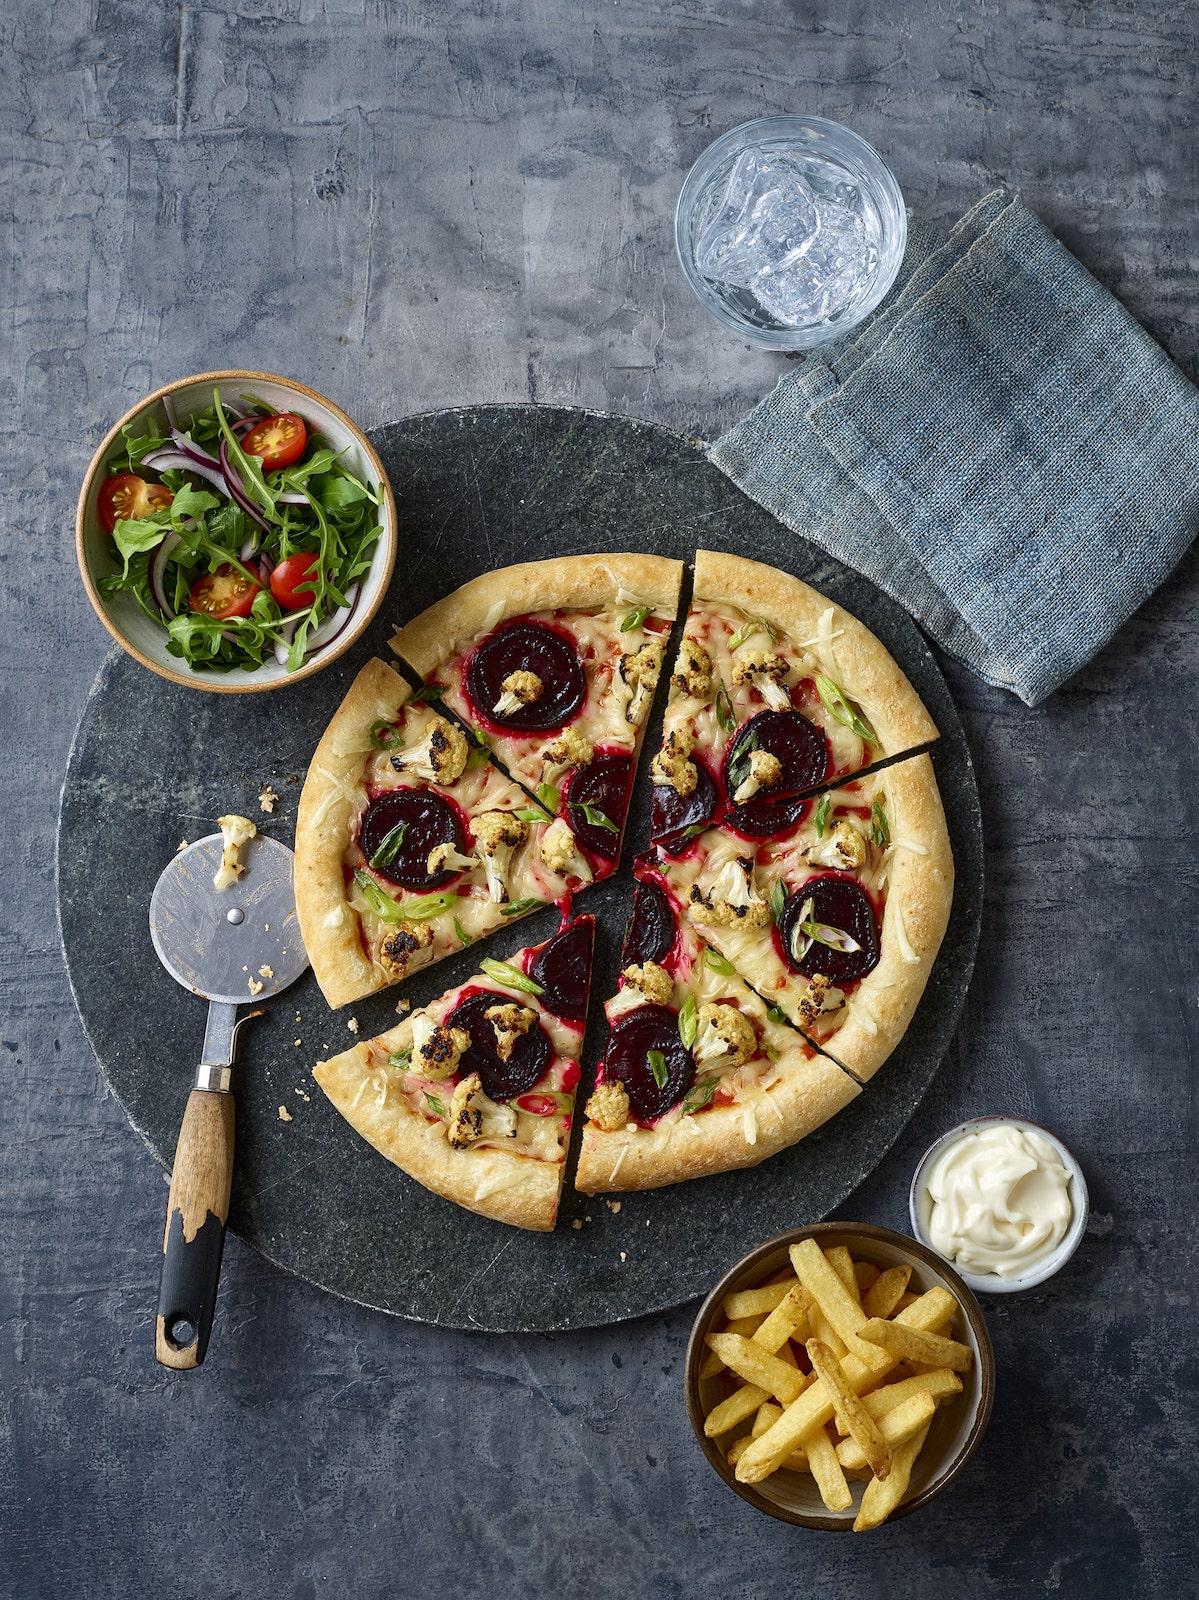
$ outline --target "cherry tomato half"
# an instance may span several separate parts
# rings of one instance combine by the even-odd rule
[[[283,610],[300,610],[312,604],[318,567],[317,554],[309,552],[296,552],[276,565],[270,576],[270,587],[273,596]]]
[[[120,473],[109,478],[101,485],[97,505],[97,513],[104,528],[111,534],[118,520],[137,520],[169,507],[173,499],[173,492],[164,485],[148,482],[132,473]]]
[[[221,620],[249,616],[256,595],[263,588],[229,563],[223,563],[213,572],[202,576],[192,587],[189,600],[190,609]]]
[[[304,452],[307,442],[307,430],[303,419],[294,414],[286,413],[265,417],[251,428],[242,441],[242,449],[247,453],[261,458],[264,470],[272,471],[294,464]]]

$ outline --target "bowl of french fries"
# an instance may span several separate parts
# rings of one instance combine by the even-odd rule
[[[736,1263],[715,1286],[697,1316],[686,1355],[687,1410],[704,1454],[726,1484],[758,1509],[793,1524],[816,1529],[865,1531],[927,1504],[962,1471],[984,1435],[992,1407],[995,1367],[989,1331],[975,1296],[946,1262],[917,1241],[881,1226],[829,1222],[795,1230],[766,1242]]]

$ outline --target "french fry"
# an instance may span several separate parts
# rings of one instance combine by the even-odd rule
[[[902,1404],[886,1413],[878,1421],[879,1431],[893,1459],[895,1450],[917,1433],[926,1430],[936,1410],[936,1400],[926,1391],[921,1391],[909,1396]],[[837,1456],[845,1470],[855,1470],[869,1465],[864,1451],[856,1439],[848,1437],[837,1446]]]
[[[785,1341],[774,1353],[777,1359],[784,1361],[787,1365],[798,1368],[798,1363],[792,1346],[789,1341]]]
[[[787,1406],[779,1420],[746,1451],[737,1464],[738,1481],[759,1482],[780,1466],[814,1428],[822,1426],[832,1418],[834,1410],[833,1395],[821,1380],[809,1385],[798,1399]],[[899,1317],[901,1325],[925,1330],[939,1325],[957,1304],[947,1290],[937,1287],[918,1297]],[[847,1358],[843,1365],[850,1383],[859,1393],[876,1385],[881,1374]],[[888,1356],[884,1372],[898,1362]]]
[[[764,1313],[755,1313],[729,1322],[722,1331],[728,1333],[737,1333],[750,1338],[760,1327],[765,1319]],[[713,1350],[709,1350],[699,1373],[700,1380],[714,1377],[724,1370],[724,1364]]]
[[[905,1291],[897,1303],[894,1315],[903,1311],[916,1302],[919,1296],[909,1291]]]
[[[710,1410],[705,1419],[705,1436],[717,1437],[726,1432],[752,1414],[770,1397],[767,1391],[753,1384],[746,1384]]]
[[[804,1445],[808,1466],[827,1509],[835,1512],[848,1509],[852,1504],[852,1496],[841,1465],[824,1428],[819,1426],[805,1439]]]
[[[805,1387],[806,1377],[777,1356],[768,1353],[742,1336],[734,1334],[708,1334],[707,1342],[729,1369],[744,1378],[747,1383],[761,1388],[774,1395],[785,1405],[793,1403]]]
[[[734,1440],[726,1452],[726,1460],[729,1466],[735,1467],[741,1456],[752,1442],[752,1435],[743,1435]]]
[[[807,1321],[810,1304],[810,1300],[802,1285],[795,1281],[785,1297],[765,1319],[752,1335],[752,1341],[771,1353],[781,1350]]]
[[[865,1294],[862,1302],[865,1315],[869,1318],[888,1318],[895,1311],[907,1289],[912,1270],[910,1265],[892,1267],[881,1273]]]
[[[863,1531],[879,1526],[899,1505],[907,1493],[913,1465],[927,1437],[927,1427],[895,1451],[891,1472],[886,1480],[872,1479],[867,1486],[853,1526],[854,1531]]]
[[[963,1385],[955,1372],[941,1367],[918,1377],[909,1377],[896,1383],[890,1383],[861,1397],[866,1410],[877,1421],[902,1404],[915,1393],[927,1392],[939,1404],[959,1394]]]
[[[810,1336],[818,1338],[832,1350],[839,1360],[843,1360],[848,1353],[845,1345],[819,1309],[813,1304],[809,1317]]]
[[[807,1454],[802,1450],[797,1449],[781,1463],[781,1468],[808,1474],[810,1470]]]
[[[834,1396],[835,1407],[846,1430],[861,1448],[865,1462],[869,1465],[877,1478],[884,1479],[890,1471],[891,1461],[890,1450],[878,1425],[866,1410],[856,1391],[851,1385],[841,1365],[821,1341],[814,1339],[808,1341],[806,1349],[814,1371]]]
[[[791,1278],[786,1281],[743,1291],[735,1291],[727,1295],[722,1304],[722,1311],[730,1323],[749,1316],[764,1316],[771,1312],[786,1296],[795,1280]]]
[[[864,1301],[864,1297],[880,1276],[880,1270],[874,1263],[866,1261],[858,1261],[853,1264],[860,1298]]]
[[[867,1321],[855,1294],[851,1295],[815,1241],[809,1238],[790,1247],[789,1253],[798,1278],[810,1295],[821,1313],[851,1353],[868,1369],[879,1370],[882,1366],[876,1351],[859,1339],[858,1330]]]
[[[965,1371],[971,1366],[972,1352],[968,1345],[929,1332],[905,1326],[898,1322],[874,1318],[867,1321],[862,1330],[862,1336],[897,1359],[927,1363],[935,1367],[947,1367],[955,1371]]]
[[[782,1408],[775,1403],[767,1401],[760,1406],[754,1418],[750,1438],[757,1438],[781,1416]]]
[[[833,1246],[824,1252],[827,1261],[839,1278],[851,1298],[860,1303],[860,1297],[853,1262],[848,1249],[843,1246]]]

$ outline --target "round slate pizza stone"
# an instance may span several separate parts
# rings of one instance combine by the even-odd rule
[[[965,739],[942,676],[911,619],[866,581],[799,539],[737,491],[692,441],[655,425],[573,409],[497,405],[424,414],[374,432],[399,508],[400,548],[392,587],[366,638],[325,672],[294,689],[244,697],[210,696],[166,683],[117,650],[101,670],[75,739],[62,801],[58,846],[59,912],[71,979],[82,1021],[110,1087],[156,1158],[169,1167],[203,1036],[205,1007],[164,972],[152,950],[146,913],[156,878],[181,842],[215,831],[215,817],[233,810],[257,818],[264,832],[291,844],[300,789],[312,749],[355,674],[373,653],[385,658],[393,629],[474,575],[518,561],[638,549],[689,560],[698,546],[737,552],[796,574],[845,605],[880,637],[907,672],[943,733],[933,755],[956,855],[957,887],[949,932],[912,1027],[874,1083],[823,1129],[760,1167],[619,1198],[620,1210],[567,1188],[556,1232],[537,1236],[474,1216],[428,1193],[367,1146],[334,1111],[311,1079],[312,1064],[353,1044],[352,1015],[364,1040],[395,1023],[397,990],[331,1014],[309,973],[242,1031],[236,1072],[237,1154],[230,1227],[272,1260],[324,1289],[397,1315],[447,1326],[494,1331],[547,1331],[605,1324],[667,1308],[704,1293],[729,1263],[765,1237],[829,1214],[872,1170],[910,1118],[946,1051],[964,1000],[978,939],[983,853],[976,787]],[[612,991],[632,880],[624,874],[576,897],[600,924],[584,1083],[605,1038],[601,1000]],[[547,909],[408,982],[402,993],[419,1006],[474,971],[480,954],[502,957],[553,932],[557,914]],[[647,844],[648,760],[639,778],[623,859]],[[269,782],[281,797],[273,816],[259,811],[258,790]]]

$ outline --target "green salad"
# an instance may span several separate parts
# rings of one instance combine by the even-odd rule
[[[133,425],[125,427],[123,449],[110,460],[97,505],[100,521],[111,535],[122,570],[98,581],[103,595],[131,592],[144,613],[164,626],[168,652],[203,670],[253,671],[272,655],[291,672],[333,643],[349,623],[381,532],[379,487],[364,482],[293,413],[277,413],[249,395],[225,402],[214,388],[212,405],[181,423],[169,395],[163,399],[169,432],[134,435]]]

